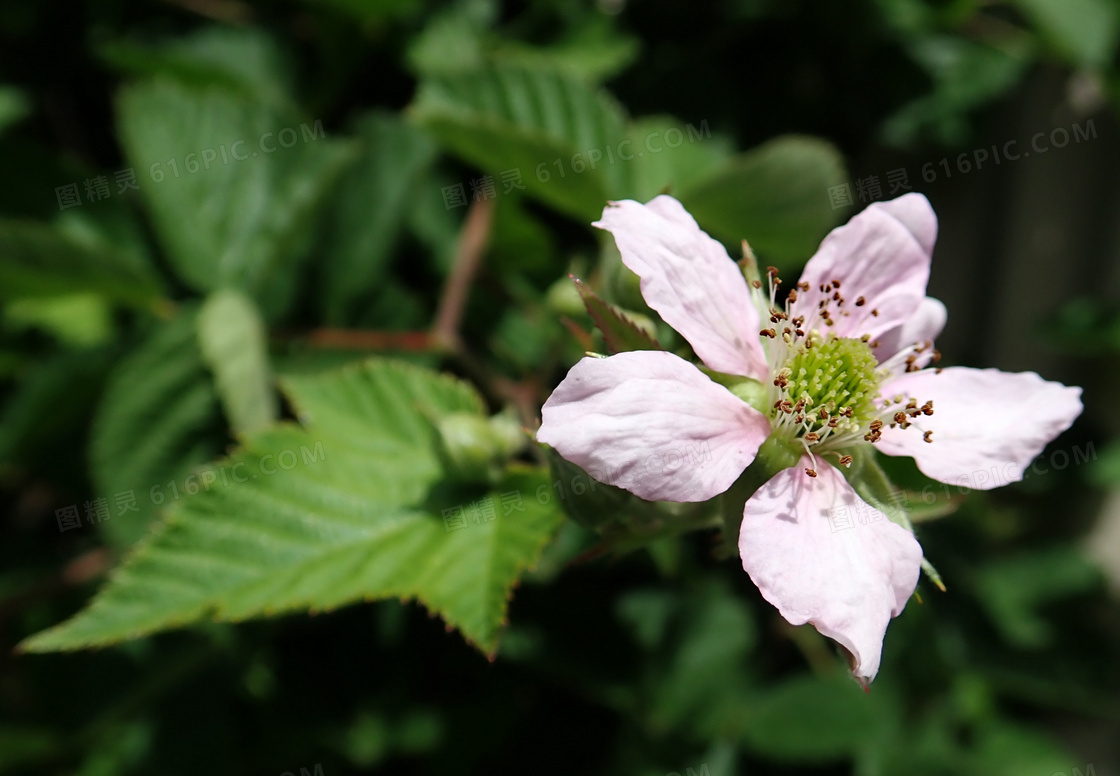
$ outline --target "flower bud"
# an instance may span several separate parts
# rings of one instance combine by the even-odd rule
[[[506,462],[520,451],[525,445],[526,439],[515,417],[506,411],[489,418],[470,413],[454,413],[443,418],[437,424],[440,440],[440,454],[450,476],[459,482],[493,482],[500,478]]]

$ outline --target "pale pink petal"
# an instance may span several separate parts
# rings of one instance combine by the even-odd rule
[[[938,481],[986,491],[1021,479],[1026,468],[1051,440],[1069,427],[1082,410],[1081,389],[1043,380],[1035,373],[1008,373],[997,370],[953,367],[937,371],[930,369],[904,374],[883,385],[883,397],[900,395],[918,400],[919,405],[932,400],[934,414],[913,419],[908,429],[884,427],[878,446],[883,454],[912,456],[923,473]],[[931,442],[923,442],[923,432],[932,431]]]
[[[640,288],[646,303],[690,343],[700,359],[713,370],[762,379],[767,373],[765,355],[759,339],[760,318],[741,272],[721,244],[703,232],[679,202],[663,194],[645,205],[629,200],[612,203],[594,225],[613,233],[624,264],[641,278]]]
[[[927,255],[932,255],[938,231],[937,219],[928,201],[922,194],[910,193],[891,200],[873,205],[878,207],[890,214],[905,226]]]
[[[923,551],[913,535],[859,498],[840,472],[822,461],[816,465],[816,479],[804,473],[812,461],[805,455],[798,466],[780,472],[754,494],[746,504],[739,545],[743,566],[764,597],[793,625],[811,623],[824,635],[839,642],[852,656],[854,674],[869,682],[878,671],[884,635],[890,619],[900,613],[916,587]]]
[[[905,323],[877,337],[878,346],[875,350],[875,354],[880,363],[889,362],[897,368],[893,370],[897,373],[904,371],[906,356],[915,355],[914,366],[921,368],[929,364],[934,354],[933,343],[944,328],[947,321],[947,311],[943,303],[931,297],[925,297],[914,315]],[[921,352],[916,352],[916,346]]]
[[[917,311],[925,295],[937,225],[935,214],[923,194],[911,193],[892,201],[873,204],[828,235],[804,269],[801,279],[808,287],[791,307],[794,315],[806,315],[809,325],[847,338],[869,334],[873,339],[908,322]],[[821,301],[830,299],[828,308],[835,325],[831,327],[813,322]],[[831,298],[838,292],[831,287],[834,280],[840,281],[839,293],[844,300],[840,306]],[[822,292],[821,285],[830,286],[827,292]]]
[[[634,351],[603,358],[585,357],[572,368],[541,409],[543,421],[536,438],[602,482],[622,487],[645,499],[687,502],[707,500],[727,490],[756,456],[758,448],[770,433],[768,418],[701,373],[695,366],[668,352]]]

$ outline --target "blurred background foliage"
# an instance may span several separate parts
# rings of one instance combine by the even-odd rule
[[[305,2],[50,0],[0,9],[0,492],[3,502],[0,578],[0,774],[524,773],[545,774],[997,774],[1120,773],[1120,422],[1114,403],[1120,345],[1120,162],[1116,0],[855,0],[849,3],[763,0],[520,0],[309,0]],[[685,345],[646,308],[609,242],[589,227],[607,199],[674,193],[735,256],[746,237],[762,261],[794,274],[829,229],[867,202],[892,196],[886,173],[902,169],[942,217],[930,292],[948,301],[951,322],[941,343],[947,362],[1030,370],[1086,388],[1086,413],[1016,486],[977,495],[925,481],[908,462],[888,461],[892,478],[909,492],[921,541],[949,587],[945,594],[926,583],[887,635],[883,668],[869,695],[859,691],[832,645],[807,628],[788,628],[733,561],[716,561],[714,530],[654,539],[640,551],[591,560],[603,515],[655,523],[662,518],[554,463],[553,478],[517,433],[582,350],[607,348],[587,311],[608,331],[618,308],[670,349]],[[108,642],[222,614],[224,620],[373,599],[326,614],[201,623],[90,652],[16,654],[19,642],[74,615],[122,557],[133,565],[82,632],[53,631],[41,648]],[[307,542],[334,552],[313,558],[260,547],[287,504],[330,485],[350,499],[308,530]],[[326,457],[256,485],[196,493],[206,470],[323,441]],[[445,534],[439,507],[517,489],[529,516]],[[207,545],[224,564],[206,566],[207,597],[175,599],[173,547]],[[250,566],[277,587],[233,597],[223,585]],[[382,565],[321,580],[350,554]],[[369,533],[386,513],[400,533]],[[566,274],[587,280],[587,308]],[[436,379],[438,368],[475,386]]]

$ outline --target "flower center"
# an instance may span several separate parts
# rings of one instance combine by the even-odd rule
[[[813,332],[792,349],[783,367],[777,371],[774,383],[779,391],[779,400],[771,407],[776,430],[782,425],[787,435],[802,436],[809,443],[821,442],[832,434],[850,434],[868,426],[879,414],[875,403],[878,396],[882,376],[878,370],[878,363],[868,343],[860,339],[845,338]]]
[[[917,399],[908,395],[880,396],[880,386],[902,366],[908,372],[921,370],[920,355],[933,347],[931,342],[918,343],[879,363],[873,350],[880,346],[868,333],[859,338],[843,338],[827,331],[835,325],[828,308],[834,300],[838,309],[845,301],[840,293],[841,281],[836,278],[820,286],[821,293],[832,292],[812,311],[796,315],[792,307],[800,293],[811,290],[807,282],[799,283],[796,290],[791,290],[782,309],[775,306],[777,289],[781,282],[776,268],[768,267],[769,299],[762,288],[753,254],[747,253],[744,264],[755,304],[773,326],[760,330],[771,366],[782,365],[773,371],[773,387],[767,387],[773,441],[792,451],[804,450],[816,464],[814,453],[837,455],[839,465],[850,466],[854,457],[845,451],[858,444],[879,442],[885,426],[905,430],[915,425],[925,442],[932,443],[933,431],[922,428],[920,417],[934,415],[932,400],[920,405]],[[855,307],[865,306],[863,296],[856,298]],[[815,478],[817,471],[808,467],[805,472]],[[940,357],[935,349],[930,360],[936,362]],[[876,309],[871,309],[871,318],[880,315]]]

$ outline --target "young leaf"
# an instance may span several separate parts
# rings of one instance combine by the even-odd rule
[[[259,313],[252,301],[237,291],[223,290],[210,295],[199,311],[197,325],[199,347],[204,360],[214,376],[217,390],[230,425],[240,434],[253,433],[270,424],[278,415],[278,402],[272,386],[272,376],[268,359],[267,332]]]
[[[525,470],[511,473],[491,494],[435,486],[441,478],[431,419],[457,412],[483,412],[479,396],[464,383],[417,368],[386,361],[373,361],[319,375],[287,379],[286,390],[305,425],[282,424],[255,435],[233,456],[199,472],[194,489],[171,507],[163,528],[133,554],[87,608],[71,620],[30,638],[21,648],[31,651],[67,650],[112,643],[207,618],[232,621],[296,610],[322,611],[356,601],[392,597],[415,597],[483,650],[494,650],[511,590],[522,571],[532,565],[561,520],[555,508],[534,497],[548,482],[542,473]]]
[[[574,275],[570,276],[584,302],[588,313],[601,332],[609,349],[614,353],[637,350],[664,350],[657,341],[630,320],[620,311],[600,298],[593,290]]]

